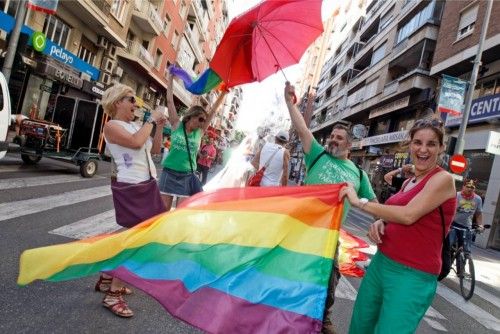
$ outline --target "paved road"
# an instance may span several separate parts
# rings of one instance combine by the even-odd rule
[[[8,154],[0,163],[0,253],[2,257],[0,264],[0,333],[200,333],[196,329],[172,317],[154,300],[138,291],[128,299],[136,314],[132,319],[121,319],[112,315],[101,306],[102,295],[92,291],[96,278],[89,278],[59,283],[37,282],[21,289],[15,285],[19,255],[25,249],[66,242],[116,230],[120,227],[115,224],[109,185],[109,164],[100,163],[98,175],[91,179],[83,179],[75,166],[44,158],[37,166],[23,166],[18,155]],[[457,279],[449,278],[439,285],[438,295],[420,327],[418,333],[448,332],[453,333],[489,333],[500,332],[500,257],[497,251],[474,249],[479,280],[477,293],[470,302],[465,303],[458,293]],[[346,333],[360,280],[353,278],[343,278],[337,292],[334,321],[339,333]],[[363,237],[370,218],[354,210],[349,216],[345,228],[353,233]],[[368,251],[372,254],[376,248],[372,247]]]

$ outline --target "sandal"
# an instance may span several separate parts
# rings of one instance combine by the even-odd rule
[[[98,281],[95,286],[95,291],[106,293],[110,290],[110,287],[112,282],[112,278],[107,278],[105,277],[101,274]],[[132,294],[132,290],[126,287],[122,287],[119,291],[124,295],[128,295]]]
[[[132,310],[128,306],[126,302],[123,298],[120,290],[115,291],[108,291],[105,296],[103,300],[103,306],[107,308],[114,314],[121,317],[128,318],[132,317],[134,315]]]

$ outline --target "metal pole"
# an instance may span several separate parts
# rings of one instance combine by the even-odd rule
[[[7,52],[2,70],[3,73],[8,84],[10,78],[15,55],[17,50],[18,42],[22,26],[26,17],[27,9],[26,5],[25,0],[19,1],[16,13],[16,18],[15,25],[11,33],[8,46],[7,48]]]
[[[459,132],[455,149],[455,154],[462,154],[464,149],[465,139],[464,141],[466,127],[469,119],[473,93],[476,85],[478,74],[479,69],[481,65],[481,61],[483,49],[483,45],[486,38],[486,34],[488,29],[493,3],[493,0],[487,0],[487,8],[482,27],[477,53],[475,58],[470,80],[465,101],[465,105],[462,120],[460,125]]]

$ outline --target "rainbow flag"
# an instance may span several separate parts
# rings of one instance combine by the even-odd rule
[[[159,301],[172,315],[210,333],[266,333],[273,332],[320,333],[327,289],[344,204],[338,200],[339,184],[296,187],[233,188],[198,194],[187,200],[177,210],[156,216],[130,229],[117,233],[64,244],[28,250],[21,255],[18,284],[22,286],[39,279],[49,281],[61,281],[92,275],[104,271],[146,292]]]
[[[191,93],[197,95],[201,95],[209,92],[218,86],[222,83],[222,79],[218,76],[216,72],[209,68],[202,73],[198,78],[193,79],[185,70],[180,67],[173,65],[172,64],[169,68],[170,73],[175,76],[182,80],[185,88]]]

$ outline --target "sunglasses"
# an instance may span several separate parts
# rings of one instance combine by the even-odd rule
[[[439,119],[420,119],[422,120],[417,120],[414,125],[416,127],[426,127],[431,126],[436,128],[440,128],[443,126],[443,122]]]
[[[130,103],[135,104],[136,102],[136,100],[134,96],[126,96],[122,99],[124,100],[128,100]]]
[[[466,186],[466,188],[471,189],[473,189],[474,191],[475,187],[473,186]]]

